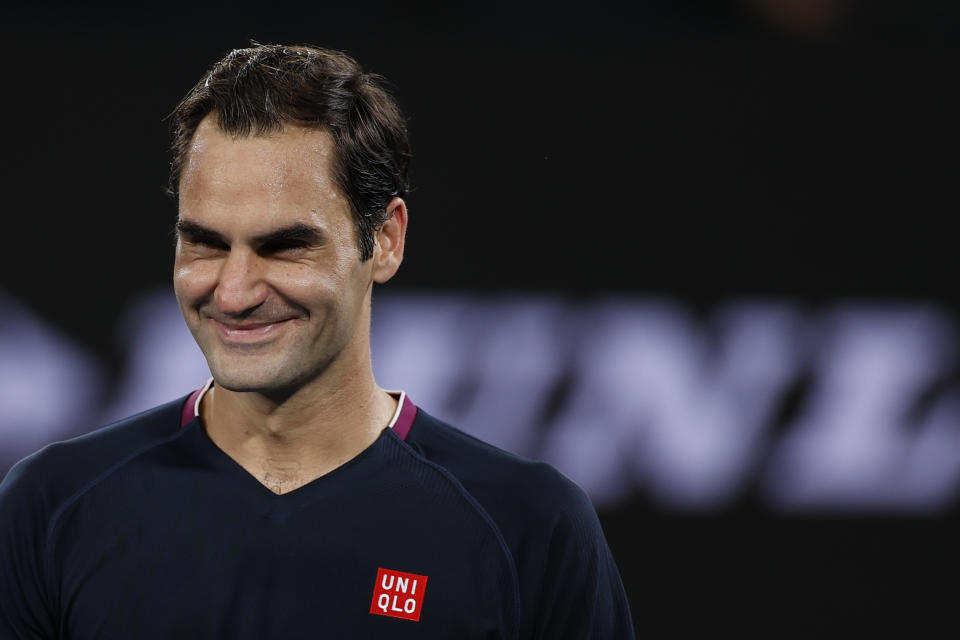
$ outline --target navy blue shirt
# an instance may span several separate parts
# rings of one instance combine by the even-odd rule
[[[181,424],[182,398],[76,439],[52,445],[15,465],[0,486],[0,638],[146,639],[151,638],[296,638],[633,639],[632,623],[623,587],[592,505],[582,491],[548,465],[514,456],[469,436],[419,410],[408,430],[386,429],[376,441],[350,462],[290,493],[275,495],[210,441],[198,417]]]

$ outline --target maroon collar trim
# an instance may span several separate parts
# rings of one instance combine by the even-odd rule
[[[392,426],[395,433],[401,440],[406,440],[417,414],[417,408],[406,393],[403,393],[401,397],[401,406],[399,415],[396,421]]]
[[[406,393],[400,392],[400,399],[401,404],[396,419],[391,426],[396,434],[401,440],[405,440],[409,433],[417,414],[417,408]],[[209,386],[208,384],[190,394],[182,407],[180,425],[181,429],[199,416],[197,402]]]

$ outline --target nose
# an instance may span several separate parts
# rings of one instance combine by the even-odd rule
[[[214,300],[220,312],[230,315],[242,315],[256,308],[266,300],[268,293],[268,288],[263,280],[262,265],[259,257],[252,251],[236,248],[231,250],[222,264],[216,288],[214,292]]]

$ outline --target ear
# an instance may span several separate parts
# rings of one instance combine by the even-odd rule
[[[408,215],[405,203],[400,197],[394,197],[388,204],[386,209],[387,219],[375,235],[375,247],[374,251],[372,276],[374,281],[381,284],[389,280],[397,271],[402,261],[404,249]]]

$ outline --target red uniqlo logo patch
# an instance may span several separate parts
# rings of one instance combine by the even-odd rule
[[[378,568],[378,572],[371,605],[370,613],[415,621],[419,621],[428,576]]]

